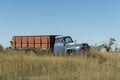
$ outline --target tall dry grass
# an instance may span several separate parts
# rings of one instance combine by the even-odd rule
[[[79,56],[64,56],[44,55],[44,56],[32,54],[24,54],[21,52],[13,52],[5,54],[1,53],[0,54],[0,80],[120,80],[120,54],[113,54],[103,53],[105,54],[99,53],[100,54],[98,55],[94,55],[92,54],[92,56],[88,55],[87,56],[83,55]],[[95,54],[95,52],[92,52],[89,54],[93,53]],[[102,55],[102,57],[98,56],[101,55]]]

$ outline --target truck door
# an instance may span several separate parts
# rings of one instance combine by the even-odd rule
[[[61,50],[58,50],[62,53],[65,53],[65,43],[63,39],[63,38],[64,37],[60,38],[60,48],[59,49]]]
[[[57,53],[55,54],[60,53],[65,53],[65,47],[63,38],[57,38],[54,45],[54,53]]]

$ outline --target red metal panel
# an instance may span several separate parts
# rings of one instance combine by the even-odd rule
[[[28,44],[29,49],[30,48],[34,48],[34,44]]]
[[[35,44],[35,48],[41,48],[40,44]]]
[[[50,43],[50,37],[48,36],[42,36],[42,43]]]
[[[27,36],[22,36],[22,44],[27,44],[28,40],[27,42]]]
[[[42,44],[42,48],[45,49],[50,49],[50,44]]]
[[[30,47],[37,48],[49,49],[53,49],[55,39],[55,35],[51,36],[53,35],[43,35],[39,36],[15,36],[13,37],[14,43],[14,48],[27,48],[25,47],[32,48]]]
[[[24,48],[28,47],[28,44],[22,44],[22,48]]]
[[[42,43],[47,43],[47,36],[42,36]]]
[[[34,37],[32,36],[28,36],[28,44],[34,43]]]
[[[39,43],[40,45],[41,41],[41,37],[39,36],[35,36],[35,43]]]
[[[15,44],[15,46],[14,44],[15,48],[21,48],[21,44]]]
[[[18,36],[14,37],[14,43],[19,44],[21,43],[21,36]]]

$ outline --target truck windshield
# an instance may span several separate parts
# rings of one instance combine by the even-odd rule
[[[71,37],[64,37],[65,44],[66,43],[73,43],[73,41]]]

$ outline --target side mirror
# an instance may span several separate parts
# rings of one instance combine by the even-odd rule
[[[77,42],[75,39],[75,44]]]

